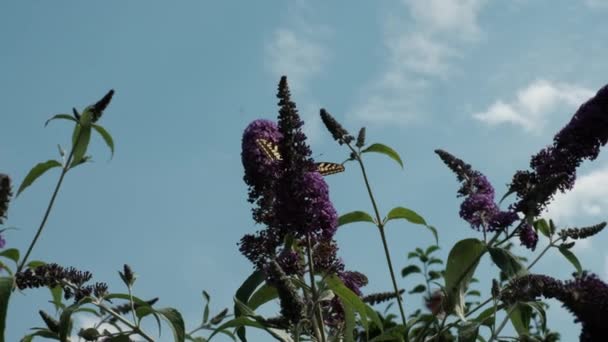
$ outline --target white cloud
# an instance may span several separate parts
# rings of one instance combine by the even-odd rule
[[[493,103],[487,110],[473,114],[474,118],[490,126],[494,126],[502,124],[510,124],[519,126],[528,131],[534,131],[542,129],[548,119],[546,117],[558,109],[562,112],[564,105],[571,109],[577,107],[595,94],[589,89],[579,86],[562,83],[554,83],[544,80],[536,80],[524,88],[518,91],[514,100],[508,103],[500,99]]]
[[[482,7],[485,1],[477,0],[404,0],[410,11],[413,18],[420,23],[423,29],[433,32],[447,33],[452,34],[457,33],[462,39],[471,39],[476,37],[480,32],[477,20],[478,14]]]
[[[361,91],[363,100],[357,103],[349,115],[354,118],[370,123],[383,124],[408,124],[422,120],[420,105],[424,100],[427,90],[432,81],[447,79],[453,71],[453,59],[461,56],[459,49],[462,43],[477,39],[481,31],[477,22],[478,15],[485,0],[403,0],[403,10],[406,10],[410,18],[407,19],[388,17],[384,40],[387,54],[386,67],[367,85]],[[409,26],[403,26],[402,22],[407,22]]]
[[[586,0],[584,1],[587,6],[593,9],[608,8],[608,0]]]
[[[551,218],[561,225],[575,224],[574,220],[580,217],[587,217],[596,219],[600,219],[608,214],[608,196],[606,196],[606,189],[608,189],[608,165],[579,177],[578,178],[573,189],[565,193],[558,193],[547,209],[547,216]]]

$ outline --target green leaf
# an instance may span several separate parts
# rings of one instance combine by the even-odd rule
[[[353,333],[356,327],[356,321],[354,308],[346,302],[342,302],[343,312],[344,310],[345,321],[344,338],[345,342],[354,342],[354,338]]]
[[[421,269],[418,266],[414,265],[410,265],[402,269],[401,273],[402,277],[405,277],[413,273],[421,273]]]
[[[102,127],[102,126],[95,124],[91,125],[101,136],[110,150],[111,152],[111,158],[113,157],[114,153],[114,144],[113,139],[109,132]]]
[[[69,306],[64,309],[61,314],[59,321],[59,336],[61,341],[67,341],[71,334],[72,328],[72,321],[71,316],[75,310],[79,308],[79,303],[77,303]]]
[[[14,248],[10,248],[0,252],[0,256],[7,258],[15,262],[15,264],[17,264],[19,260],[20,255],[19,250]]]
[[[402,325],[399,325],[388,329],[382,334],[372,339],[370,342],[374,342],[389,341],[393,342],[397,341],[401,342],[404,341],[404,335],[407,329],[407,328]]]
[[[434,252],[440,249],[441,248],[437,245],[433,245],[431,246],[430,246],[426,249],[425,254],[428,256]]]
[[[560,252],[576,269],[579,275],[580,274],[581,274],[583,270],[581,265],[578,259],[575,254],[574,254],[569,250],[568,249],[563,247],[558,248]]]
[[[475,321],[481,325],[485,326],[490,327],[494,324],[495,320],[495,309],[493,306],[486,309],[477,316],[474,320]],[[500,308],[496,308],[497,311]]]
[[[401,167],[402,168],[404,168],[404,165],[401,159],[401,158],[397,152],[388,146],[379,143],[374,143],[360,152],[362,153],[367,153],[372,152],[379,153],[383,154],[396,161]]]
[[[540,219],[534,222],[534,226],[536,229],[536,230],[541,232],[544,236],[549,237],[552,235],[550,226],[549,225],[545,219]]]
[[[477,239],[464,239],[455,244],[449,254],[447,262],[446,269],[444,276],[445,280],[445,289],[447,293],[447,312],[454,313],[464,321],[464,295],[469,283],[482,256],[486,250],[483,242]]]
[[[480,297],[481,295],[481,293],[479,291],[475,290],[471,290],[466,293],[467,296],[473,296]]]
[[[56,114],[45,122],[45,127],[50,123],[48,122],[59,119],[69,120],[74,122],[78,122],[77,121],[72,115],[66,114]]]
[[[421,293],[425,291],[427,286],[420,284],[418,285],[408,292],[410,294]]]
[[[51,302],[54,306],[56,310],[58,310],[66,306],[62,303],[63,294],[63,290],[61,286],[55,286],[57,287],[49,288],[52,298],[52,302]]]
[[[247,303],[250,297],[261,283],[265,281],[265,277],[262,271],[256,270],[246,279],[236,292],[235,297],[237,300],[243,303]],[[246,342],[246,332],[242,325],[237,330],[237,335],[241,341]],[[234,312],[235,318],[237,318],[242,315],[239,307],[235,304]],[[223,329],[218,328],[219,331]]]
[[[47,264],[43,261],[38,260],[35,260],[28,262],[26,266],[29,268],[35,268]]]
[[[435,239],[435,243],[438,243],[438,235],[435,227],[428,225],[423,217],[418,214],[414,211],[410,209],[402,207],[396,207],[391,209],[384,220],[384,224],[385,223],[391,220],[398,219],[404,219],[411,223],[425,226],[426,228],[430,230],[433,235]],[[424,254],[422,251],[419,253]]]
[[[262,324],[245,316],[241,316],[226,322],[214,330],[212,334],[209,336],[208,340],[212,340],[212,337],[219,333],[228,328],[237,328],[237,330],[246,326],[253,327],[264,330],[280,341],[287,342],[293,342],[289,335],[284,332],[277,329],[267,328]]]
[[[430,270],[428,273],[429,280],[433,280],[438,279],[442,277],[441,273],[436,271]]]
[[[6,318],[7,316],[9,299],[12,292],[13,281],[13,277],[0,277],[0,341],[4,341],[6,322]]]
[[[42,175],[47,171],[53,168],[58,167],[62,167],[61,163],[55,160],[48,160],[48,161],[40,163],[36,165],[32,168],[24,179],[19,188],[16,195],[17,196],[34,182],[38,178]]]
[[[475,342],[479,333],[479,324],[475,322],[467,322],[459,326],[458,331],[458,342]]]
[[[437,264],[443,264],[443,260],[442,260],[438,258],[431,258],[428,263],[428,265]]]
[[[388,214],[385,220],[385,222],[395,219],[404,219],[412,223],[417,224],[426,225],[426,220],[418,214],[412,210],[407,208],[401,207],[394,207]]]
[[[529,334],[529,328],[531,316],[531,308],[525,305],[515,304],[512,308],[511,313],[510,311],[509,317],[513,326],[517,332],[519,336],[525,335]]]
[[[91,126],[85,126],[79,125],[81,126],[76,126],[75,130],[76,138],[73,147],[73,158],[70,167],[71,168],[75,167],[81,163],[85,155],[89,145],[91,134]],[[77,130],[80,132],[76,133],[76,131]]]
[[[176,342],[185,342],[185,325],[181,314],[176,309],[172,308],[164,308],[162,309],[157,309],[156,312],[160,314],[163,318],[167,320],[173,332],[174,340]]]
[[[514,277],[518,277],[527,274],[527,268],[509,251],[505,249],[497,247],[490,247],[489,252],[494,263],[507,275],[509,279]]]
[[[340,226],[351,223],[358,222],[370,222],[375,224],[376,223],[372,217],[367,213],[363,211],[353,211],[346,214],[340,216],[338,220],[338,226]]]
[[[205,323],[208,321],[209,315],[209,306],[210,298],[209,294],[205,291],[203,290],[202,294],[204,299],[205,303],[203,318],[203,323]]]
[[[330,289],[339,297],[342,302],[352,306],[354,310],[358,313],[361,319],[361,324],[365,330],[368,330],[369,325],[368,320],[368,315],[370,315],[369,319],[371,319],[381,330],[383,325],[374,310],[368,310],[367,305],[362,301],[360,297],[347,287],[343,283],[339,278],[334,275],[332,275],[325,280]]]
[[[276,288],[267,284],[264,284],[252,295],[247,303],[247,306],[254,310],[266,303],[278,297],[278,293]]]

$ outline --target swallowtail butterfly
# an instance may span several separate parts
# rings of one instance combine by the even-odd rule
[[[277,161],[283,159],[279,152],[277,145],[265,139],[256,139],[256,142],[260,148],[269,159]],[[319,162],[315,164],[317,168],[317,170],[321,175],[325,176],[345,171],[345,167],[341,164],[330,162]]]

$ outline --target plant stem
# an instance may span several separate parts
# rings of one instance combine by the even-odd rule
[[[496,339],[498,335],[501,331],[506,325],[509,320],[511,314],[515,307],[516,306],[513,306],[507,310],[505,318],[503,320],[496,331],[493,333],[489,341],[490,342]]]
[[[105,306],[104,304],[100,303],[93,302],[93,304],[108,312],[111,315],[121,322],[126,325],[133,330],[133,331],[141,336],[147,340],[147,341],[154,342],[154,339],[152,338],[143,331],[137,326],[132,323],[114,311],[109,307]]]
[[[389,269],[391,278],[401,317],[403,326],[406,327],[407,325],[406,317],[402,301],[397,284],[386,238],[384,228],[377,204],[374,197],[367,175],[365,167],[361,158],[361,154],[356,151],[349,143],[347,145],[355,155],[363,175],[364,181],[376,218],[377,226],[379,230],[381,237],[387,262]],[[407,329],[404,336],[407,341]]]
[[[74,149],[77,145],[80,139],[82,130],[80,130],[77,137],[74,142],[67,160],[63,166],[60,176],[41,222],[35,236],[31,242],[21,262],[17,268],[16,273],[20,272],[24,267],[26,262],[43,230],[48,219],[58,193],[61,186],[64,178],[70,168],[70,166],[74,153]]]
[[[314,265],[312,255],[312,246],[311,242],[310,235],[307,235],[307,254],[309,266],[309,272],[311,285],[313,309],[313,325],[316,328],[317,338],[320,338],[320,341],[326,341],[323,321],[322,310],[320,306],[321,305],[317,306],[318,293],[317,292],[314,276]]]
[[[553,242],[551,240],[550,242],[537,257],[537,258],[534,259],[527,268],[529,270],[539,261],[550,248],[554,246]]]

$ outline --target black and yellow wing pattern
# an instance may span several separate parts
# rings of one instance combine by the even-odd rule
[[[263,152],[269,159],[278,161],[282,159],[278,149],[277,145],[265,139],[256,139],[256,142],[260,148]],[[345,171],[345,167],[341,164],[330,162],[318,162],[316,164],[317,170],[321,175],[325,176]]]

